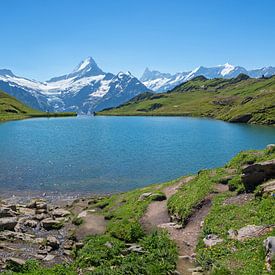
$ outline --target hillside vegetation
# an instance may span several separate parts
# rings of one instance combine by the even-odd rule
[[[126,115],[141,116],[188,116],[207,117],[219,119],[232,122],[240,122],[256,124],[264,124],[271,125],[275,124],[275,76],[268,78],[254,79],[242,74],[235,78],[229,79],[218,78],[209,80],[202,76],[199,76],[189,81],[178,86],[169,92],[157,94],[147,93],[137,96],[128,102],[116,108],[107,109],[97,113],[97,115],[115,115],[122,116]]]
[[[70,116],[77,115],[74,113],[47,113],[32,109],[19,101],[15,98],[2,91],[0,91],[0,122],[3,121],[13,120],[34,117],[45,117],[66,116]]]

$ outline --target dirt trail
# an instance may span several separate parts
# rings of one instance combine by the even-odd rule
[[[147,232],[150,232],[157,228],[163,228],[167,230],[172,240],[174,240],[178,247],[179,255],[179,259],[177,265],[177,270],[181,275],[187,275],[193,273],[187,270],[190,268],[194,268],[195,266],[192,257],[194,253],[201,230],[201,225],[208,213],[211,207],[211,202],[213,197],[218,193],[224,192],[228,190],[228,186],[217,184],[214,189],[214,193],[210,194],[200,205],[200,206],[193,214],[189,219],[187,225],[183,228],[177,224],[170,222],[170,218],[167,207],[167,201],[172,195],[176,193],[178,188],[183,184],[187,183],[194,177],[188,177],[178,182],[173,185],[168,187],[163,190],[167,197],[167,200],[158,202],[152,202],[149,206],[145,214],[141,220],[142,225]]]
[[[73,205],[73,207],[71,210],[75,215],[83,220],[82,224],[76,227],[75,233],[77,241],[78,240],[82,240],[86,237],[91,235],[95,235],[104,234],[106,230],[106,221],[103,215],[101,215],[95,211],[91,210],[89,210],[86,208],[88,208],[89,204],[88,205],[88,200],[82,199]],[[88,210],[83,210],[84,209],[86,209]]]

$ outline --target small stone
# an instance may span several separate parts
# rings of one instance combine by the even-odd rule
[[[59,208],[61,209],[57,209],[53,210],[52,215],[55,217],[65,217],[71,215],[71,212],[67,210],[63,209]]]
[[[55,257],[55,255],[49,254],[44,258],[43,257],[43,261],[52,261]]]
[[[60,244],[59,240],[55,237],[53,236],[48,236],[47,239],[47,245],[51,247],[53,250],[57,250],[59,248]]]
[[[24,223],[24,225],[28,227],[35,228],[38,224],[38,222],[34,220],[26,220]]]
[[[63,223],[61,221],[52,219],[53,218],[47,218],[41,221],[41,223],[42,227],[47,230],[60,229],[63,225]]]
[[[213,234],[210,234],[206,236],[203,240],[204,244],[208,247],[211,247],[218,244],[219,243],[223,242],[223,239],[219,238],[217,235]]]
[[[64,249],[63,254],[66,256],[71,256],[72,255],[72,251],[70,250],[68,250]]]
[[[153,192],[147,192],[142,194],[141,194],[139,198],[139,201],[143,201],[144,200],[153,194],[151,193]]]
[[[109,248],[112,248],[113,247],[112,243],[108,242],[107,241],[104,245]]]
[[[71,240],[66,240],[63,245],[64,250],[72,250],[73,248],[74,242]]]

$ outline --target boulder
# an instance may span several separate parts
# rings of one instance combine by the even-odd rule
[[[59,248],[60,244],[59,240],[55,237],[53,236],[48,236],[47,239],[46,244],[47,242],[47,245],[51,247],[53,250],[57,250]]]
[[[1,207],[0,208],[0,218],[8,217],[12,217],[16,216],[17,213],[10,208],[5,206]]]
[[[63,222],[60,220],[58,220],[50,218],[47,218],[41,221],[41,223],[42,227],[47,230],[59,229],[63,226]]]
[[[26,207],[29,208],[43,209],[47,209],[47,202],[46,204],[45,200],[37,199],[32,199]]]
[[[55,217],[65,217],[71,215],[71,212],[67,210],[59,208],[54,210],[53,209],[52,215]]]
[[[265,161],[264,162],[260,162],[249,165],[244,166],[242,169],[242,180],[244,184],[245,188],[247,192],[253,192],[257,186],[266,181],[269,179],[275,178],[275,159],[271,160]]]
[[[3,230],[14,230],[14,229],[17,224],[17,218],[15,217],[7,217],[5,218],[0,218],[0,231]]]
[[[206,236],[203,240],[204,244],[208,247],[211,247],[218,244],[219,243],[223,242],[223,239],[219,238],[217,235],[213,234],[210,234]]]
[[[231,229],[228,231],[229,237],[229,238],[241,241],[252,238],[259,237],[266,234],[271,231],[274,227],[275,229],[275,225],[259,225],[261,226],[253,225],[247,225],[247,226],[240,228],[242,229],[236,230]]]
[[[28,219],[29,220],[25,220],[24,224],[25,226],[33,228],[37,227],[38,223],[37,221]]]

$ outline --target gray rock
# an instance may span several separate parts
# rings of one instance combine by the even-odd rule
[[[144,200],[153,194],[151,193],[153,192],[147,192],[142,194],[141,194],[139,198],[139,201],[143,201]]]
[[[0,232],[0,240],[5,241],[12,241],[19,240],[29,242],[33,242],[35,236],[34,235],[20,232],[16,232],[7,230]]]
[[[28,219],[28,221],[27,219],[24,223],[25,226],[33,228],[37,227],[38,223],[37,221]]]
[[[49,254],[44,258],[43,257],[43,261],[52,261],[55,257],[55,255]]]
[[[14,229],[17,224],[17,218],[15,217],[7,217],[5,218],[0,218],[0,231],[3,230],[14,230]]]
[[[256,163],[245,166],[242,169],[242,180],[244,184],[247,193],[248,192],[253,192],[256,188],[257,186],[261,184],[265,181],[269,179],[271,179],[275,177],[275,158],[274,160],[270,160]]]
[[[50,218],[47,218],[41,221],[41,223],[42,227],[47,230],[60,229],[63,225],[62,221]]]
[[[274,196],[275,192],[275,179],[274,179],[272,180],[271,180],[265,183],[260,186],[261,192],[263,194],[271,194],[269,195]]]
[[[47,240],[47,245],[51,247],[54,251],[55,250],[59,249],[60,243],[58,239],[56,237],[52,236],[48,236],[46,240]]]
[[[54,210],[53,209],[52,215],[55,217],[65,217],[71,215],[71,212],[67,210],[59,208]]]
[[[0,218],[8,217],[12,217],[16,216],[17,213],[10,208],[5,206],[1,207],[0,208]]]
[[[84,243],[82,242],[76,242],[75,245],[76,249],[81,249],[84,245]]]
[[[275,225],[270,225],[262,226],[264,225],[259,226],[255,225],[248,225],[238,230],[234,230],[230,229],[228,232],[229,236],[229,238],[234,239],[241,241],[243,241],[247,239],[258,237],[264,235],[272,230],[272,228],[275,228]]]
[[[211,247],[218,244],[219,243],[223,242],[223,239],[219,238],[217,235],[213,234],[210,234],[206,236],[203,240],[204,244],[208,247]]]

